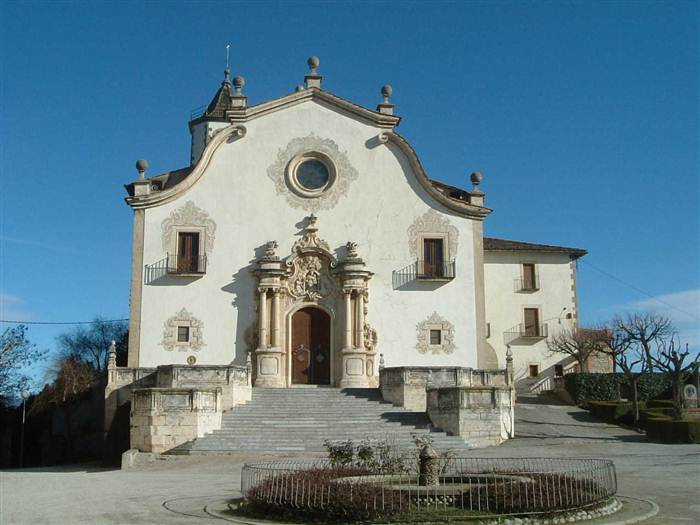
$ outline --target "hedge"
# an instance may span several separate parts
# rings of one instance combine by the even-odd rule
[[[630,402],[608,401],[592,401],[587,404],[591,414],[600,419],[610,423],[615,423],[634,424],[633,404]],[[641,419],[642,410],[645,408],[645,402],[639,402],[640,418]]]
[[[571,373],[564,376],[565,388],[573,400],[580,405],[586,405],[592,401],[614,401],[624,397],[631,399],[633,395],[627,377],[621,373]],[[658,373],[640,375],[638,382],[638,400],[643,401],[654,399],[668,389],[670,382],[667,375]]]
[[[649,417],[646,422],[647,438],[651,441],[663,443],[693,443],[700,444],[700,420],[673,420],[669,417]]]

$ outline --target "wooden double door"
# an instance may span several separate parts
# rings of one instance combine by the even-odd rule
[[[330,350],[330,316],[323,310],[313,307],[304,307],[292,315],[291,333],[292,384],[330,384],[330,367],[331,363]]]

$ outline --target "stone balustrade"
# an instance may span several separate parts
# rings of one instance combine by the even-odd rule
[[[491,370],[456,367],[389,367],[380,369],[380,387],[382,395],[385,400],[414,411],[425,412],[427,407],[427,388],[440,387],[506,386],[511,384],[508,369],[495,369]]]
[[[508,385],[496,386],[463,386],[427,388],[427,413],[432,423],[449,434],[458,435],[474,446],[489,446],[496,445],[514,436],[514,409],[515,395],[514,388]]]
[[[131,447],[136,448],[143,452],[162,453],[214,430],[220,428],[222,411],[222,392],[220,388],[209,389],[187,388],[170,388],[157,387],[132,390],[131,426],[130,435]]]

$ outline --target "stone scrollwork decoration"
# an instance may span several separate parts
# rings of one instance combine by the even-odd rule
[[[365,322],[364,327],[364,345],[367,352],[374,352],[375,349],[378,342],[378,338],[376,330],[372,327],[369,323]]]
[[[162,225],[162,244],[164,251],[168,252],[172,249],[175,232],[179,227],[196,227],[203,228],[205,233],[205,247],[207,255],[212,252],[215,237],[216,225],[214,221],[209,217],[208,213],[198,207],[191,201],[187,201],[184,206],[172,211],[169,217],[163,220]]]
[[[438,234],[446,234],[450,258],[455,258],[457,253],[459,232],[456,227],[452,224],[448,218],[431,209],[421,216],[416,218],[413,223],[408,229],[409,245],[409,252],[413,258],[419,258],[423,255],[419,253],[419,237],[423,235]]]
[[[312,133],[308,136],[296,138],[289,142],[285,148],[278,151],[277,159],[267,170],[268,176],[273,181],[277,195],[285,195],[290,206],[310,211],[334,208],[340,197],[346,193],[351,182],[357,179],[359,173],[351,164],[346,153],[341,151],[338,146],[333,140],[321,138]],[[308,154],[320,154],[332,162],[335,173],[334,181],[316,196],[303,196],[294,192],[288,185],[287,171],[295,159]]]
[[[454,352],[456,348],[454,341],[454,325],[435,312],[429,318],[417,324],[417,342],[416,347],[420,354],[424,354],[428,353],[437,354],[443,353],[450,354]],[[430,344],[430,330],[441,330],[440,344]]]
[[[197,351],[201,350],[204,344],[202,333],[203,327],[203,323],[184,308],[183,308],[176,314],[165,321],[164,326],[162,345],[166,350],[171,351],[175,350],[186,351],[188,350]],[[186,342],[178,342],[177,338],[178,328],[184,326],[189,327],[189,340]]]
[[[313,255],[308,255],[303,257],[297,258],[294,262],[294,270],[292,276],[289,281],[289,290],[291,295],[298,299],[304,299],[310,301],[317,301],[326,297],[331,293],[331,284],[326,276],[323,272],[323,261],[319,258]]]

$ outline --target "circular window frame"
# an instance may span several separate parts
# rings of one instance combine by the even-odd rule
[[[328,156],[322,153],[313,151],[302,154],[295,157],[289,162],[285,178],[288,186],[296,195],[306,198],[316,198],[321,196],[329,190],[335,183],[337,179],[337,171],[333,162]],[[321,162],[326,168],[328,172],[328,181],[322,186],[316,189],[311,189],[307,188],[299,181],[297,175],[298,169],[305,161],[314,160]]]

